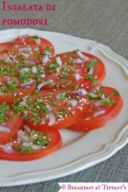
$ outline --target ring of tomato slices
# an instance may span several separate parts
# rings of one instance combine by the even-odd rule
[[[3,146],[0,146],[0,159],[8,160],[19,161],[25,161],[34,160],[43,157],[56,150],[60,147],[62,143],[61,138],[59,131],[47,131],[43,132],[47,137],[48,144],[46,146],[45,144],[41,146],[30,143],[30,146],[24,146],[24,144],[21,140],[19,145],[19,141],[15,140],[16,141],[7,144]],[[38,133],[37,131],[36,136]],[[36,145],[36,149],[35,147]],[[46,143],[46,140],[45,141]]]
[[[98,95],[103,98],[100,99],[95,97],[97,97],[94,92],[94,94],[91,93],[90,95],[91,95],[95,98],[91,99],[90,98],[90,103],[83,117],[75,124],[74,124],[68,128],[71,130],[76,131],[89,131],[94,129],[99,128],[106,125],[106,123],[107,123],[117,116],[120,112],[123,106],[123,101],[119,93],[116,89],[109,87],[100,87],[100,89],[95,93]]]

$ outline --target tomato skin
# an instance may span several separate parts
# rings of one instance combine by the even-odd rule
[[[15,151],[10,154],[6,153],[3,149],[0,149],[0,158],[6,160],[21,161],[25,161],[34,160],[40,158],[41,158],[56,150],[60,147],[62,143],[60,133],[57,131],[46,131],[48,132],[44,132],[49,135],[47,136],[51,138],[50,144],[44,149],[42,149],[36,150],[30,153],[23,153],[15,150]]]
[[[119,114],[123,106],[123,101],[120,95],[116,95],[118,96],[113,96],[114,100],[118,103],[116,104],[114,104],[110,106],[106,106],[106,113],[100,116],[96,117],[92,117],[94,113],[96,110],[95,108],[93,112],[92,111],[91,109],[90,111],[90,105],[88,105],[88,109],[86,113],[85,114],[85,118],[84,117],[81,119],[75,124],[68,128],[71,130],[76,131],[84,131],[82,132],[88,131],[99,128],[104,126]],[[105,87],[101,88],[101,90],[103,89],[106,90],[106,94],[108,95],[112,93],[113,91],[117,91],[113,88],[109,87]],[[86,119],[88,116],[89,118],[90,119]]]
[[[4,125],[11,129],[10,133],[4,132],[6,131],[0,132],[0,144],[4,144],[10,141],[15,139],[17,137],[17,133],[22,123],[23,119],[21,115],[16,115],[15,113],[16,119],[14,120],[9,121],[5,123],[4,124]]]

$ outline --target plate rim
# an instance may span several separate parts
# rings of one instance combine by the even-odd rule
[[[118,132],[118,134],[116,138],[113,142],[110,143],[105,145],[103,149],[91,155],[86,156],[79,160],[75,160],[75,166],[81,162],[82,161],[89,161],[90,158],[91,160],[91,164],[90,162],[86,163],[82,166],[77,166],[77,168],[69,169],[68,171],[68,167],[74,166],[69,163],[68,166],[64,166],[60,168],[52,169],[52,173],[54,170],[54,176],[47,176],[43,178],[41,176],[39,179],[39,174],[40,176],[43,171],[37,171],[37,173],[33,172],[25,173],[23,174],[6,177],[5,176],[4,179],[3,183],[0,182],[0,186],[13,186],[26,184],[30,184],[40,182],[47,181],[59,178],[70,175],[88,168],[101,162],[108,159],[122,148],[128,143],[128,124],[126,124],[122,130]],[[0,34],[2,33],[6,34],[4,32],[10,33],[10,31],[15,31],[15,30],[19,31],[28,30],[28,34],[30,30],[34,32],[39,32],[59,35],[63,35],[66,39],[71,37],[75,39],[85,41],[94,46],[93,48],[97,50],[103,50],[101,51],[107,54],[108,54],[109,58],[115,61],[120,61],[120,63],[127,76],[128,76],[128,62],[125,58],[118,54],[109,47],[104,44],[88,39],[82,38],[67,34],[63,33],[54,32],[48,31],[37,30],[29,28],[24,28],[20,29],[14,29],[0,30]],[[20,180],[23,176],[28,175],[32,175],[30,174],[38,175],[38,178]],[[57,172],[61,172],[60,169],[64,169],[63,173],[57,173]],[[0,180],[4,178],[0,176]],[[55,173],[56,170],[56,174]]]

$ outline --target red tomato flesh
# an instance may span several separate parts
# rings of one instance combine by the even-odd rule
[[[76,124],[72,125],[69,129],[76,131],[89,131],[97,128],[102,127],[107,123],[117,116],[121,110],[123,106],[123,101],[116,89],[109,87],[101,87],[98,93],[104,93],[105,97],[106,98],[101,100],[95,99],[90,100],[90,104],[89,104],[87,109],[85,113],[83,118],[79,120]],[[113,94],[114,93],[116,94]]]
[[[0,146],[0,158],[6,160],[21,161],[25,161],[34,160],[40,158],[41,158],[56,150],[60,147],[62,143],[61,138],[59,131],[46,131],[42,134],[45,134],[47,138],[48,142],[48,144],[41,147],[40,145],[39,147],[39,143],[35,145],[35,144],[30,143],[30,146],[26,146],[21,140],[19,145],[19,141],[15,140],[14,143],[12,141],[11,147],[9,143],[4,146]],[[34,148],[36,145],[36,149]],[[37,136],[37,133],[36,134]],[[33,147],[30,147],[31,146]]]
[[[77,95],[73,94],[69,91],[63,91],[65,90],[61,91],[53,92],[47,91],[43,91],[37,96],[32,98],[32,97],[26,102],[28,107],[28,111],[24,113],[26,113],[24,121],[29,127],[38,131],[49,130],[55,130],[59,128],[67,127],[71,125],[75,122],[82,116],[85,111],[88,104],[88,97],[85,95]],[[78,90],[79,93],[82,90]]]

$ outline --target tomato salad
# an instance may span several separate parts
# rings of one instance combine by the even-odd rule
[[[35,35],[24,35],[8,42],[2,43],[0,45],[0,158],[7,160],[25,161],[40,158],[58,149],[62,143],[61,137],[59,129],[64,128],[74,131],[82,131],[86,132],[96,128],[102,127],[107,123],[118,115],[123,106],[123,102],[119,92],[115,88],[100,85],[106,74],[105,66],[103,62],[97,57],[88,53],[75,50],[59,54],[55,54],[55,49],[53,43],[42,37]]]

